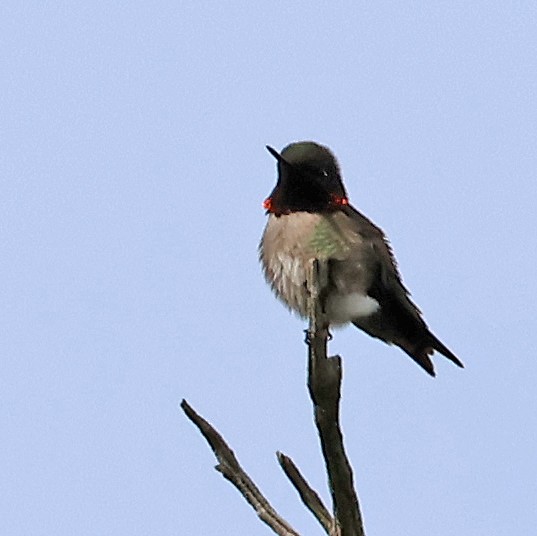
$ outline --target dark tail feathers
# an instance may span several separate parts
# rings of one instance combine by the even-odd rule
[[[464,368],[463,363],[435,336],[429,331],[426,336],[418,343],[413,343],[409,341],[399,341],[395,343],[402,348],[405,352],[428,373],[434,377],[435,373],[434,367],[430,357],[434,352],[435,350],[450,360],[459,367]]]

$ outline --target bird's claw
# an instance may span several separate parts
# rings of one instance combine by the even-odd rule
[[[305,338],[304,342],[309,345],[310,345],[313,338],[315,334],[308,329],[303,330],[305,334]],[[325,328],[326,332],[327,341],[331,341],[333,337],[328,328]]]
[[[313,333],[311,333],[309,329],[306,329],[304,330],[305,336],[304,342],[308,345],[310,345],[313,337]]]

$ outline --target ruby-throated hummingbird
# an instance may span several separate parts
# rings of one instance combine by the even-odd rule
[[[336,159],[328,148],[313,142],[307,141],[289,144],[280,154],[270,146],[266,148],[278,161],[278,179],[275,187],[264,203],[269,218],[259,246],[260,258],[266,279],[278,297],[292,310],[306,319],[308,296],[306,282],[308,266],[313,259],[325,259],[328,266],[328,283],[323,304],[328,325],[334,326],[351,323],[370,335],[390,344],[396,344],[430,374],[436,375],[430,357],[435,350],[462,368],[462,363],[428,328],[418,308],[410,299],[409,293],[403,284],[392,251],[382,230],[349,204]]]

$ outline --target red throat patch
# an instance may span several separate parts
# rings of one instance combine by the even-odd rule
[[[335,194],[331,194],[331,205],[335,207],[337,207],[344,206],[349,204],[349,201],[347,197],[343,196],[339,196]]]
[[[336,208],[345,206],[349,204],[348,198],[344,196],[339,196],[335,194],[330,194],[330,208]],[[274,206],[272,197],[269,197],[263,201],[263,208],[267,210],[268,212],[273,213],[277,213],[275,206]]]

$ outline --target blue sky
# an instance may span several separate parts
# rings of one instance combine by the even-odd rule
[[[342,423],[369,536],[387,534],[431,535],[533,534],[537,525],[536,395],[537,363],[533,344],[536,314],[537,12],[534,2],[155,2],[3,2],[0,11],[0,183],[1,275],[0,474],[0,515],[4,535],[270,534],[233,488],[214,471],[212,452],[177,407],[183,396],[222,432],[247,470],[283,516],[303,534],[321,534],[276,464],[277,449],[291,456],[327,501],[328,493],[305,385],[306,355],[301,322],[275,301],[262,278],[255,250],[266,219],[261,204],[275,181],[275,161],[263,148],[310,138],[330,146],[338,156],[352,203],[384,229],[391,239],[404,279],[434,332],[466,363],[464,371],[437,357],[434,381],[401,352],[350,328],[336,332],[330,350],[344,357]]]

